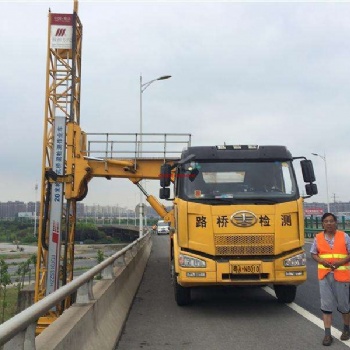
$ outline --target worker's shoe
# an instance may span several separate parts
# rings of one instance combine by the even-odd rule
[[[333,338],[331,336],[327,335],[326,335],[323,340],[322,345],[326,346],[330,346],[332,344]]]
[[[350,338],[350,332],[348,331],[343,331],[343,333],[341,335],[340,339],[344,341],[349,340]]]

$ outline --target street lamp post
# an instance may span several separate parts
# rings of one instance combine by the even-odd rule
[[[155,81],[164,80],[171,78],[171,75],[167,75],[161,76],[157,78],[144,83],[143,82],[142,78],[142,74],[140,74],[140,129],[139,148],[138,146],[139,153],[139,157],[142,157],[142,139],[143,125],[142,104],[142,97],[143,93],[148,87],[150,85]],[[144,211],[143,204],[143,194],[140,190],[140,195],[139,216],[139,237],[143,237],[143,209]]]
[[[324,162],[325,168],[325,172],[326,186],[327,204],[327,212],[330,212],[329,193],[328,188],[328,178],[327,165],[325,152],[323,156],[319,154],[315,153],[312,153],[312,155],[320,157]]]
[[[37,198],[38,184],[35,184],[35,195],[34,212],[34,237],[36,237],[36,233],[37,219]]]

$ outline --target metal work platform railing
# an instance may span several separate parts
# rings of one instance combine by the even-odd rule
[[[93,133],[86,133],[87,139],[87,149],[82,151],[86,153],[87,157],[109,159],[132,159],[143,158],[147,159],[158,158],[169,159],[174,158],[178,158],[182,150],[189,147],[191,144],[191,134],[173,133]]]

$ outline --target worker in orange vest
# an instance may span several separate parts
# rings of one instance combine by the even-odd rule
[[[312,257],[318,264],[318,274],[321,302],[321,308],[325,330],[325,336],[322,343],[325,347],[332,344],[333,339],[331,335],[332,315],[333,306],[336,302],[338,311],[342,314],[344,324],[342,333],[340,339],[344,341],[350,339],[350,331],[349,327],[350,319],[349,289],[350,277],[350,238],[345,232],[337,230],[337,219],[335,215],[331,213],[325,213],[322,217],[322,226],[325,231],[316,234],[314,241],[310,250]]]

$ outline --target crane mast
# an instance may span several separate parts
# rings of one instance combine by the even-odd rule
[[[191,134],[156,134],[85,133],[80,127],[80,102],[82,39],[83,27],[78,16],[78,1],[75,0],[73,14],[48,13],[48,30],[45,107],[42,160],[40,215],[38,234],[38,252],[36,270],[35,293],[34,298],[36,302],[73,280],[74,256],[74,245],[76,221],[76,204],[87,195],[89,181],[94,177],[115,178],[127,178],[143,192],[151,206],[163,217],[170,221],[172,216],[156,198],[148,194],[139,183],[143,179],[159,179],[159,168],[163,163],[173,164],[178,158],[173,155],[180,153],[172,147],[189,147],[191,140]],[[37,334],[40,333],[56,319],[74,302],[74,297],[70,296],[37,321]],[[156,148],[143,151],[150,156],[140,157],[138,150],[141,142]],[[125,151],[124,147],[127,143],[131,149]]]
[[[35,303],[73,279],[74,245],[74,236],[76,217],[76,198],[65,199],[66,188],[68,183],[74,188],[72,162],[67,156],[68,145],[73,145],[75,132],[68,132],[69,129],[74,129],[73,125],[80,126],[80,85],[82,34],[83,28],[77,13],[79,3],[75,0],[73,14],[58,14],[49,12],[48,19],[48,30],[45,107],[42,161],[40,216],[38,235],[38,254],[36,270],[37,277],[35,287]],[[50,314],[40,322],[43,328],[52,322],[72,301],[69,297],[62,305],[58,305]]]

